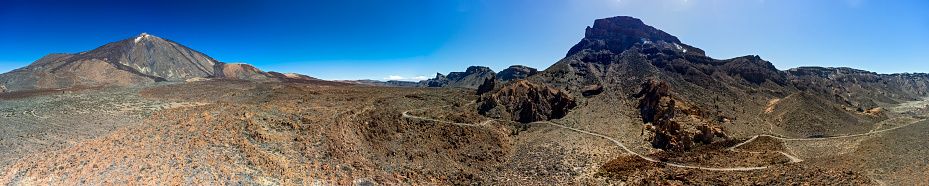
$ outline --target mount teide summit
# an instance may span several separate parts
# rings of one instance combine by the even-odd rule
[[[0,75],[0,85],[9,91],[40,89],[50,89],[85,86],[132,85],[163,81],[182,81],[192,78],[221,78],[266,81],[274,81],[271,75],[247,64],[237,63],[223,63],[204,54],[170,40],[143,33],[138,36],[107,44],[93,50],[74,54],[68,53],[62,53],[50,54],[34,62],[28,66]]]

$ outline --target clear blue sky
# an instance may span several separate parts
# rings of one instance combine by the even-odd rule
[[[698,0],[512,0],[357,1],[353,0],[321,1],[72,1],[0,0],[0,73],[27,65],[49,53],[72,53],[90,50],[107,43],[133,37],[143,32],[173,40],[224,62],[250,63],[265,71],[294,72],[325,79],[384,79],[394,75],[409,79],[420,76],[431,77],[437,72],[463,71],[470,65],[488,66],[497,71],[515,63],[544,69],[564,57],[566,51],[584,36],[584,28],[591,25],[595,19],[623,15],[640,18],[646,23],[678,37],[685,43],[704,49],[710,57],[722,59],[746,55],[759,55],[781,69],[803,66],[844,66],[885,73],[912,72],[929,72],[929,1],[823,0],[744,0],[722,1]]]

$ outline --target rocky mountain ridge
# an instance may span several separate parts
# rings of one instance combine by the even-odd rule
[[[537,69],[521,65],[513,65],[499,72],[495,72],[488,67],[480,66],[470,66],[463,72],[450,72],[447,76],[437,72],[435,77],[417,82],[390,80],[392,81],[362,80],[357,80],[352,82],[363,84],[381,86],[416,87],[449,87],[472,88],[477,88],[484,83],[486,78],[494,79],[499,82],[522,79],[538,73]]]
[[[771,63],[754,54],[725,60],[709,58],[701,49],[682,43],[678,38],[645,24],[636,18],[620,16],[596,20],[593,26],[586,29],[585,37],[569,50],[566,57],[527,80],[537,84],[549,85],[570,95],[582,105],[591,97],[591,90],[599,89],[605,93],[596,96],[607,96],[628,103],[646,99],[632,96],[643,91],[643,82],[654,81],[669,86],[667,94],[675,99],[686,100],[693,107],[707,110],[697,115],[696,123],[683,125],[710,126],[715,131],[725,131],[725,135],[738,137],[753,134],[773,132],[793,137],[826,136],[867,132],[866,128],[882,119],[868,116],[867,111],[885,105],[920,99],[927,96],[929,79],[923,74],[881,74],[848,68],[801,67],[783,71],[779,70]],[[686,116],[696,116],[689,112],[674,112],[685,114],[672,117],[648,115],[643,121],[643,126],[671,126],[657,122],[673,121]],[[818,109],[798,111],[795,104],[772,106],[775,101],[785,99],[791,102],[824,104]],[[665,141],[653,144],[657,148],[682,150],[689,146],[687,142],[671,145]],[[681,131],[654,130],[654,135],[688,133],[681,127],[671,127]],[[839,118],[843,121],[856,121],[834,130],[835,125],[827,118]],[[713,142],[708,138],[689,138],[700,143]],[[770,107],[777,107],[776,115],[763,112]],[[625,104],[626,109],[638,109],[635,104]],[[722,133],[704,131],[700,134],[718,134]],[[806,96],[795,96],[800,91]]]

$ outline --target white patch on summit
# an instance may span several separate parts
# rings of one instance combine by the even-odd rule
[[[673,43],[675,47],[679,50],[680,50],[684,53],[685,53],[688,51],[681,46],[676,43]]]
[[[144,37],[148,37],[152,35],[147,35],[149,34],[143,32],[143,33],[136,37],[134,41],[136,43],[137,43]]]

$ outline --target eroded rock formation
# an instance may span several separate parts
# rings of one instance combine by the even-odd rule
[[[498,91],[491,94],[486,94],[480,98],[480,104],[479,111],[482,115],[521,122],[527,122],[540,121],[564,117],[572,107],[576,106],[575,100],[563,92],[559,91],[547,86],[539,85],[523,80],[519,80],[504,87]]]
[[[671,94],[670,86],[663,81],[647,80],[641,85],[642,90],[633,97],[641,98],[638,106],[644,123],[646,123],[646,127],[650,132],[654,133],[650,140],[654,147],[666,150],[673,151],[682,152],[690,149],[694,142],[700,142],[706,144],[713,142],[715,137],[728,138],[725,130],[714,121],[706,118],[708,111],[689,102],[689,101],[676,97]],[[715,118],[725,118],[719,116]]]
[[[486,78],[482,84],[478,87],[476,94],[479,95],[492,91],[495,88],[496,84],[495,78],[491,78],[493,77],[489,78]]]

